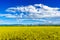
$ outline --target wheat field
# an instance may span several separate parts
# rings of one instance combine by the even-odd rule
[[[7,26],[9,27],[4,26],[2,27],[1,25],[0,30],[0,40],[60,40],[60,27],[58,26],[59,27],[47,26],[42,26],[44,27],[36,26],[37,27],[24,26],[25,27],[21,26],[17,27],[18,26]]]

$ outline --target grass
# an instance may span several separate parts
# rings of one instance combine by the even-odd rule
[[[58,26],[59,27],[54,26],[56,27],[50,26],[23,26],[25,27],[21,26],[16,27],[18,26],[7,26],[9,27],[5,26],[1,26],[0,29],[0,40],[60,40],[60,27]]]

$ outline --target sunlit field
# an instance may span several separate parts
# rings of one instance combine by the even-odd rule
[[[60,26],[0,26],[0,40],[60,40]]]

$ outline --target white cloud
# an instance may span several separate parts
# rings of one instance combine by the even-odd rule
[[[0,17],[12,18],[15,18],[18,17],[12,14],[0,14]]]
[[[38,6],[42,8],[43,9],[51,11],[60,9],[58,8],[54,8],[41,4],[36,4],[33,6]]]
[[[40,22],[45,22],[41,24],[47,24],[49,23],[54,24],[55,23],[55,24],[59,22],[56,22],[58,21],[54,22],[50,20],[42,19],[43,18],[49,18],[56,17],[60,17],[60,8],[55,7],[54,9],[54,7],[50,7],[42,4],[36,4],[32,5],[25,6],[15,7],[11,7],[7,9],[6,8],[6,12],[9,12],[6,14],[0,14],[0,17],[13,18],[17,19],[18,23],[20,20],[20,22],[25,21],[31,21],[27,19],[31,19],[33,21],[34,20],[39,22],[35,22],[32,24],[36,24],[34,23],[39,24],[40,24],[42,23]]]
[[[31,5],[19,7],[12,7],[7,9],[6,11],[10,13],[13,12],[15,16],[17,14],[18,17],[19,15],[22,19],[23,17],[26,18],[33,18],[31,19],[40,18],[53,17],[60,17],[60,11],[57,10],[60,10],[60,8],[55,8],[51,7],[41,4],[33,4],[35,5]],[[22,14],[23,12],[23,16]],[[12,14],[12,16],[13,16],[13,15]]]

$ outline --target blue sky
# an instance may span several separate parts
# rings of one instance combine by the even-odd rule
[[[60,5],[60,0],[0,0],[0,24],[34,24],[32,25],[37,24],[60,24],[60,7],[59,3]]]

